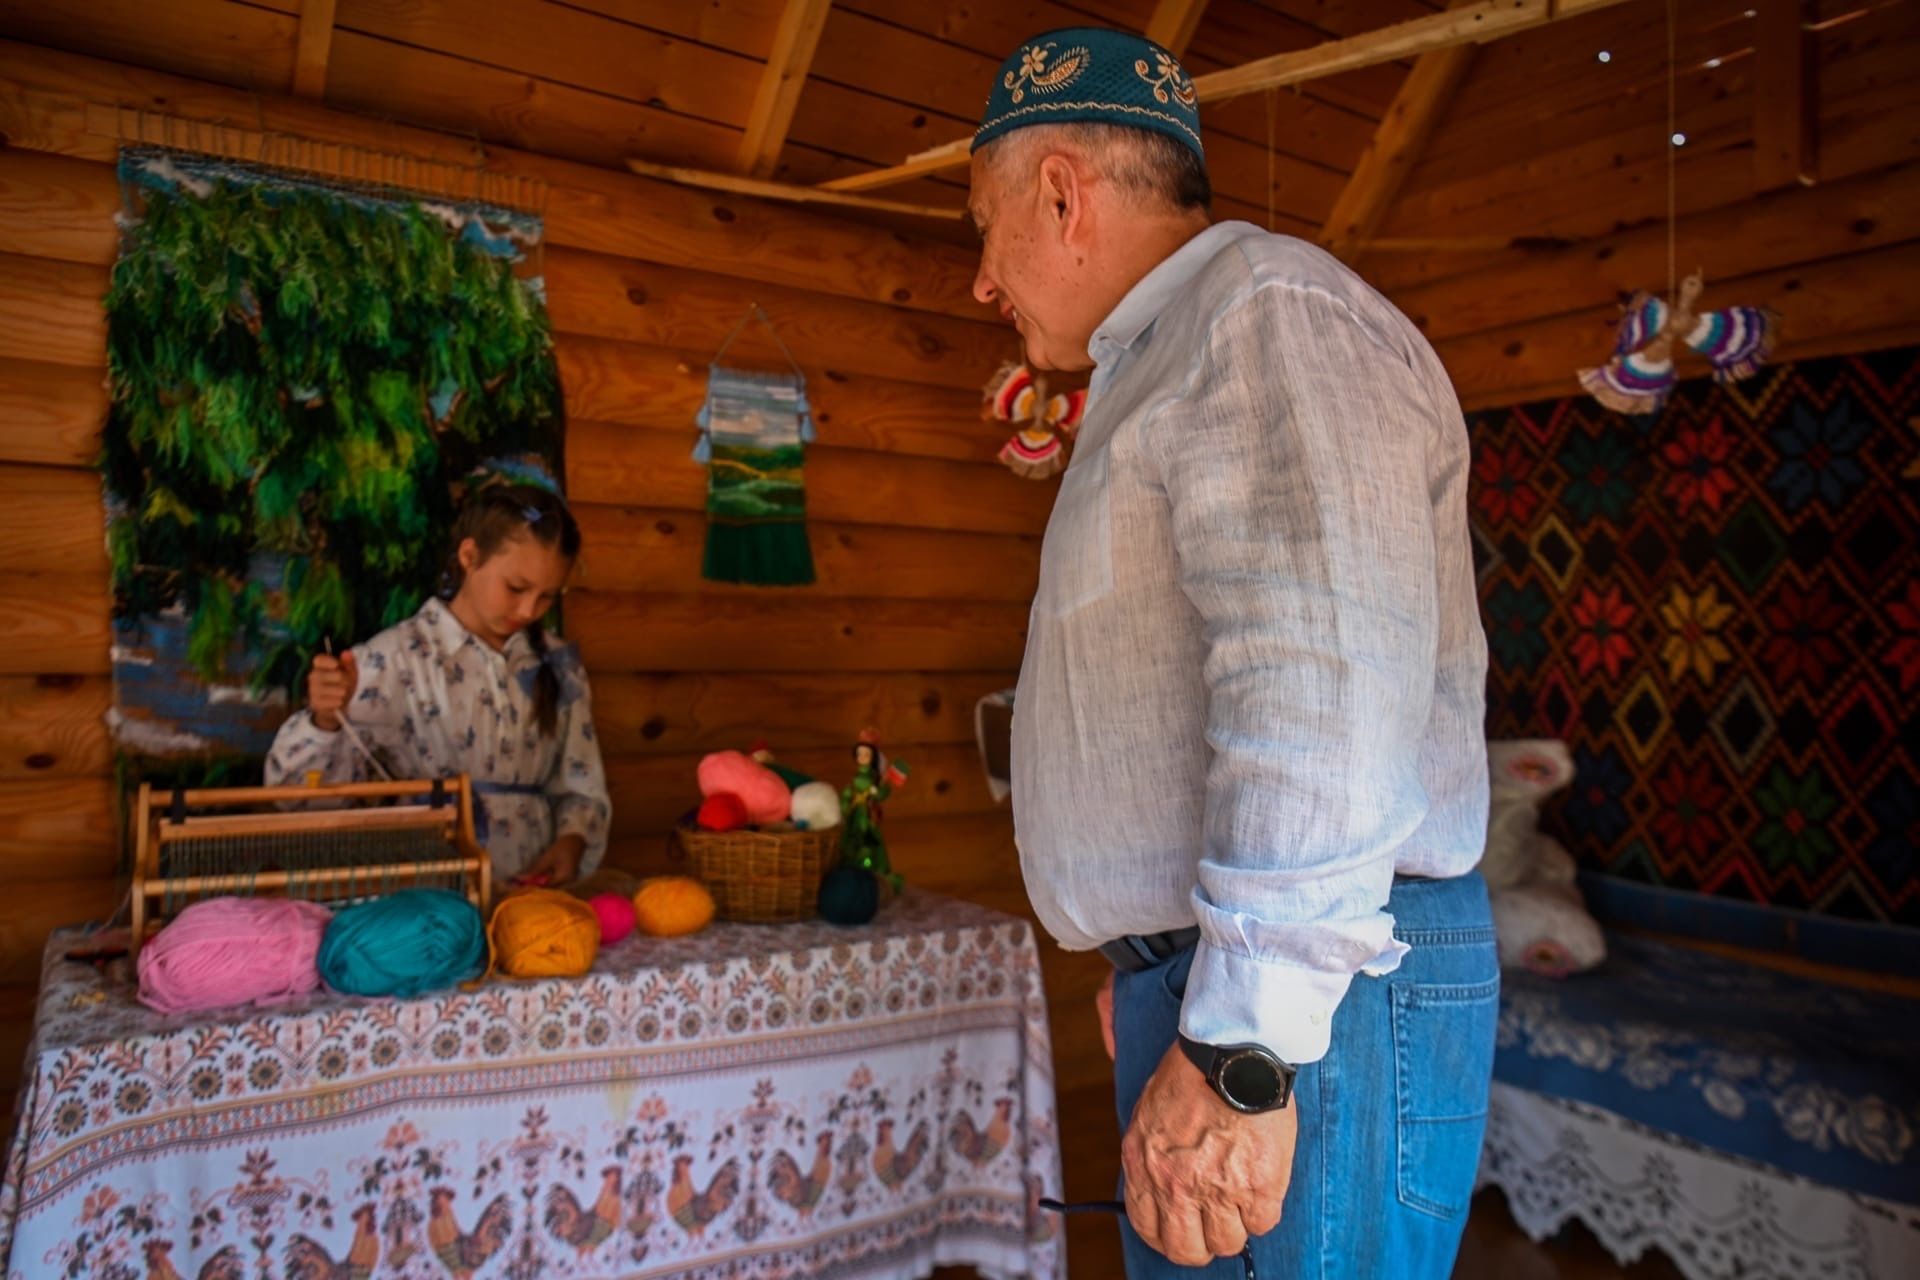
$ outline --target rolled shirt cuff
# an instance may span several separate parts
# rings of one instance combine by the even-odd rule
[[[1329,1049],[1333,1017],[1352,980],[1352,974],[1315,969],[1277,960],[1261,959],[1222,948],[1203,938],[1197,944],[1181,1012],[1180,1031],[1191,1040],[1210,1045],[1258,1044],[1270,1050],[1284,1062],[1296,1066],[1319,1060]],[[1395,939],[1390,949],[1365,967],[1368,974],[1391,972],[1409,948]]]

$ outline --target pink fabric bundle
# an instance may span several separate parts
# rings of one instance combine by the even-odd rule
[[[223,897],[192,904],[145,945],[138,956],[139,999],[161,1013],[177,1013],[253,1002],[269,1004],[315,990],[321,983],[315,960],[332,913],[316,903],[287,899]]]
[[[705,756],[698,765],[697,778],[701,795],[709,797],[722,793],[732,793],[743,801],[750,823],[766,824],[787,820],[791,805],[791,791],[779,775],[739,751],[722,751]]]

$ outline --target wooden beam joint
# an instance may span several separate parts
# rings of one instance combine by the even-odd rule
[[[1795,185],[1812,186],[1817,177],[1817,125],[1819,113],[1816,82],[1817,44],[1810,26],[1815,15],[1810,0],[1758,0],[1755,37],[1756,53],[1755,83],[1765,91],[1755,93],[1754,140],[1755,190],[1765,192]]]
[[[301,0],[292,91],[294,95],[318,100],[323,99],[336,13],[336,0]]]
[[[788,0],[776,29],[770,53],[750,110],[736,163],[741,173],[764,179],[774,172],[831,7],[831,0]]]

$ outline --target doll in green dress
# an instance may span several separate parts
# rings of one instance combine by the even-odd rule
[[[907,775],[904,765],[886,760],[879,751],[878,733],[870,728],[862,732],[853,752],[857,772],[841,794],[842,822],[841,865],[865,869],[898,891],[903,881],[892,869],[880,827],[883,804]]]

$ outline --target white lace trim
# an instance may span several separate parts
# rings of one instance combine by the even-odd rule
[[[1536,1242],[1554,1234],[1570,1219],[1579,1218],[1623,1267],[1652,1247],[1663,1250],[1689,1280],[1796,1280],[1813,1275],[1844,1280],[1899,1280],[1920,1275],[1920,1209],[1830,1188],[1754,1162],[1723,1154],[1591,1106],[1548,1097],[1495,1081],[1478,1183],[1502,1188],[1517,1222]]]

